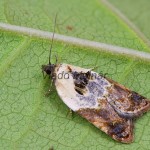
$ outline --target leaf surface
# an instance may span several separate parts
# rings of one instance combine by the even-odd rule
[[[150,40],[150,29],[149,27],[150,21],[149,22],[150,15],[149,9],[150,10],[149,0],[135,0],[129,1],[131,0],[122,1],[122,2],[118,0],[111,0],[111,1],[109,0],[114,6],[120,10],[123,14],[128,17],[130,21],[131,19],[131,22],[137,26],[146,37]],[[130,2],[130,6],[129,8],[129,4]]]
[[[17,33],[0,30],[0,108],[0,149],[43,149],[48,150],[53,145],[54,149],[63,150],[73,150],[86,149],[90,150],[103,149],[115,150],[149,149],[149,145],[150,121],[149,122],[150,113],[147,113],[136,121],[135,126],[135,141],[131,144],[124,144],[116,142],[98,129],[76,114],[73,114],[73,118],[67,115],[69,110],[65,104],[61,100],[58,96],[55,87],[49,97],[44,96],[50,86],[50,82],[49,78],[44,79],[41,70],[41,64],[48,64],[49,49],[51,42],[47,40],[34,37],[26,36]],[[61,8],[58,19],[57,33],[93,40],[140,50],[149,52],[148,46],[124,23],[106,7],[98,1],[72,1],[66,0],[60,1],[44,0],[21,1],[13,0],[1,0],[1,9],[0,20],[2,22],[39,29],[47,31],[52,31],[53,25],[53,20],[56,13]],[[149,98],[150,98],[150,63],[139,59],[106,52],[78,46],[74,45],[70,45],[64,42],[54,42],[53,49],[53,63],[55,59],[54,55],[57,54],[60,62],[66,63],[87,68],[98,66],[96,72],[108,73],[108,77],[112,78],[113,80],[117,81]],[[71,31],[66,29],[67,26],[73,27]]]

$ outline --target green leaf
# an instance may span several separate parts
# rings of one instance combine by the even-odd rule
[[[127,16],[127,18],[132,21],[131,22],[137,26],[146,37],[150,40],[150,34],[149,21],[150,15],[149,8],[150,10],[149,0],[131,0],[133,1],[127,0],[123,1],[117,0],[110,0],[112,1],[108,0],[112,3],[126,16]],[[130,2],[130,6],[129,8],[129,4]]]
[[[91,40],[103,42],[130,48],[137,49],[141,51],[150,51],[140,38],[139,39],[135,33],[125,24],[106,7],[98,0],[91,1],[89,0],[82,0],[82,2],[79,0],[74,1],[72,0],[55,0],[57,1],[51,0],[46,0],[44,1],[40,0],[36,1],[32,0],[33,1],[27,0],[26,1],[20,0],[21,1],[13,0],[2,0],[4,4],[4,9],[1,5],[3,14],[2,19],[5,15],[5,22],[21,26],[25,26],[43,30],[48,31],[53,31],[53,21],[54,17],[58,12],[57,31],[59,33],[69,35]],[[68,25],[72,27],[72,31],[68,31],[67,29]],[[2,20],[4,23],[3,19]]]
[[[135,122],[135,141],[131,144],[124,144],[116,142],[104,133],[76,114],[73,114],[73,118],[67,115],[69,110],[58,96],[55,87],[49,97],[44,96],[50,86],[49,78],[44,79],[41,70],[41,65],[48,63],[49,48],[51,43],[50,41],[36,37],[26,36],[18,33],[5,31],[1,29],[0,32],[0,105],[0,149],[43,149],[47,150],[52,146],[56,149],[60,150],[99,149],[116,149],[120,150],[131,149],[149,149],[149,144],[150,120],[149,122],[150,113],[145,114]],[[79,1],[59,0],[55,1],[41,0],[33,1],[2,0],[0,3],[1,12],[0,17],[1,22],[2,22],[39,29],[47,31],[52,31],[54,18],[56,13],[61,7],[61,11],[58,15],[57,33],[108,43],[149,52],[149,48],[131,29],[106,7],[97,0],[93,1],[88,0]],[[131,89],[140,93],[149,98],[150,98],[150,62],[122,55],[79,46],[55,41],[53,47],[53,55],[57,54],[60,62],[66,63],[87,68],[98,66],[97,72],[108,73],[108,77],[123,84]],[[71,31],[65,29],[68,26],[72,27]],[[53,63],[56,60],[53,56]]]

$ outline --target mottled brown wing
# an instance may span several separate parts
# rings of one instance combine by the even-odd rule
[[[87,108],[80,109],[76,112],[79,114],[84,118],[86,119],[98,128],[100,129],[110,136],[114,139],[121,142],[126,143],[131,143],[133,140],[133,126],[132,119],[128,119],[121,117],[117,114],[109,103],[105,99],[100,101],[100,107],[99,109],[95,109]]]
[[[123,116],[127,118],[133,118],[141,116],[141,115],[149,110],[150,110],[150,101],[146,98],[133,91],[132,91],[125,87],[109,79],[108,78],[109,82],[113,85],[111,89],[109,89],[109,94],[107,98],[108,101],[111,105],[118,113],[121,116]]]

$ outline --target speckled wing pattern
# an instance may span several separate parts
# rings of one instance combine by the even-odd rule
[[[144,97],[135,92],[130,90],[116,82],[110,79],[104,77],[95,72],[91,71],[90,69],[86,69],[66,64],[59,64],[55,69],[55,85],[58,93],[61,98],[66,105],[71,109],[76,112],[84,118],[103,131],[114,139],[121,142],[126,143],[131,143],[133,140],[133,119],[140,116],[145,112],[147,112],[150,108],[150,101]],[[61,79],[60,77],[61,74]]]

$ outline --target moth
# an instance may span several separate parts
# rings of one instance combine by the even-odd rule
[[[129,143],[133,142],[134,137],[133,133],[134,123],[135,118],[140,117],[144,113],[150,110],[150,101],[146,98],[137,93],[114,81],[106,77],[95,72],[91,69],[87,69],[76,66],[71,65],[62,63],[63,64],[58,64],[56,59],[56,64],[52,64],[50,60],[51,60],[51,53],[55,29],[54,25],[54,30],[53,34],[51,48],[50,47],[49,63],[46,65],[42,65],[42,71],[46,73],[52,80],[55,85],[58,94],[64,103],[72,110],[77,113],[81,116],[86,119],[95,126],[100,129],[111,137],[115,140],[124,143]],[[56,17],[55,19],[55,23],[56,25]]]

